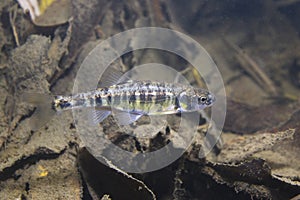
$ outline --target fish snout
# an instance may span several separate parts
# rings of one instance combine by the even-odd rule
[[[207,105],[210,106],[216,101],[216,98],[214,94],[210,93],[206,96],[208,97],[207,101]]]

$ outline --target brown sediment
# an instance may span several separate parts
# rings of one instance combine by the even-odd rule
[[[241,1],[237,0],[227,1],[142,1],[71,1],[75,11],[73,21],[57,27],[35,27],[19,6],[15,15],[10,15],[10,8],[17,5],[17,1],[9,0],[0,2],[0,145],[0,196],[4,199],[92,199],[106,198],[116,199],[124,197],[128,199],[294,199],[300,194],[299,173],[299,146],[300,142],[299,121],[299,90],[295,60],[299,60],[300,45],[297,22],[298,11],[293,15],[289,12],[300,10],[299,1]],[[66,112],[56,116],[38,131],[31,131],[29,122],[36,108],[21,101],[21,93],[27,91],[65,95],[71,94],[76,73],[87,53],[98,43],[100,26],[102,39],[131,28],[157,25],[156,23],[169,27],[177,27],[204,46],[216,63],[223,77],[228,98],[227,116],[221,141],[205,159],[199,159],[199,155],[206,149],[202,139],[207,135],[208,119],[203,117],[197,131],[194,142],[181,158],[170,165],[157,171],[143,174],[129,174],[117,168],[112,164],[107,166],[101,163],[85,150],[79,138],[81,134],[76,131],[71,113]],[[147,117],[142,118],[133,126],[129,127],[128,133],[145,134],[153,134],[150,140],[136,138],[121,131],[111,116],[98,127],[114,144],[128,151],[135,152],[148,152],[158,150],[172,141],[178,149],[184,141],[184,136],[178,133],[180,121],[179,116],[171,115],[164,124],[153,125]],[[186,63],[160,51],[149,50],[129,53],[125,55],[116,63],[125,69],[154,60],[167,64],[184,73],[191,83],[203,84],[199,73]],[[223,37],[239,47],[231,48],[224,44]],[[144,96],[140,93],[139,98],[154,101],[152,95]],[[243,70],[239,67],[242,63],[247,63]],[[237,60],[236,52],[243,61]],[[159,130],[154,135],[151,130]],[[210,83],[214,81],[212,73]],[[95,98],[99,104],[101,98]]]

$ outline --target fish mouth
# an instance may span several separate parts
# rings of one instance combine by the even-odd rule
[[[215,94],[214,96],[211,92],[210,94],[208,94],[207,106],[208,105],[212,105],[216,100]]]

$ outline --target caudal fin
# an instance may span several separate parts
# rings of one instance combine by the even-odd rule
[[[21,96],[23,101],[36,106],[36,109],[33,115],[31,116],[30,121],[31,130],[35,131],[40,129],[43,126],[49,121],[52,119],[56,112],[53,108],[52,105],[53,97],[47,94],[33,93],[25,93]]]

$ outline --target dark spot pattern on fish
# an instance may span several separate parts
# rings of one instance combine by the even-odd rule
[[[145,91],[141,91],[140,95],[139,99],[140,97],[140,103],[146,103],[146,98]]]
[[[135,103],[136,100],[135,91],[132,93],[131,94],[129,98],[129,104],[131,104]]]
[[[95,96],[96,106],[101,106],[102,104],[102,99],[101,94],[100,96],[99,94]]]
[[[109,90],[109,88],[104,88],[104,94],[107,95]]]
[[[147,94],[149,95],[146,95],[147,102],[152,102],[153,95],[151,94]]]
[[[175,97],[175,108],[174,106],[175,110],[176,110],[181,107],[180,106],[180,105],[178,97]]]
[[[55,101],[52,101],[51,106],[52,109],[55,110],[56,110],[56,105]]]
[[[112,95],[108,95],[107,98],[108,104],[111,104],[112,97],[110,96]]]
[[[162,102],[163,100],[163,98],[161,94],[159,93],[157,93],[155,97],[155,104],[158,104]]]
[[[69,107],[71,107],[71,103],[67,101],[63,100],[61,100],[59,104],[59,105],[61,109],[65,109]]]

